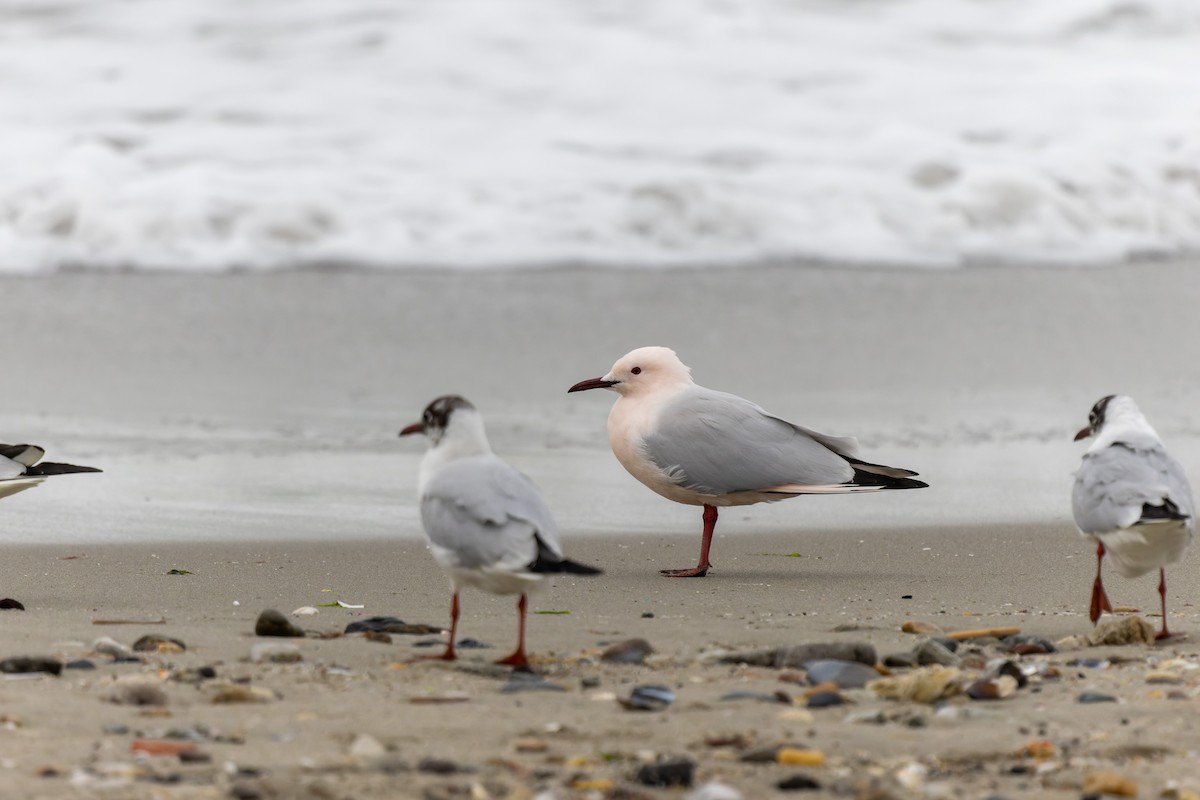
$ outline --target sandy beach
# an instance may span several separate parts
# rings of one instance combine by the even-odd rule
[[[103,467],[104,475],[65,476],[0,503],[5,559],[0,595],[21,599],[27,611],[0,613],[4,657],[88,659],[97,669],[0,682],[0,780],[13,797],[127,797],[681,797],[681,790],[640,784],[638,769],[661,756],[693,760],[695,786],[717,779],[749,798],[772,796],[780,782],[803,772],[819,785],[808,797],[1079,797],[1095,773],[1112,772],[1136,783],[1140,797],[1200,790],[1191,751],[1200,686],[1195,553],[1168,571],[1171,627],[1185,635],[1155,647],[1137,644],[1014,655],[992,639],[959,648],[964,687],[1004,658],[1029,667],[1030,684],[999,701],[951,698],[940,706],[883,699],[867,688],[843,688],[846,705],[809,709],[796,671],[718,662],[717,654],[818,642],[869,642],[882,657],[912,650],[924,637],[899,630],[914,619],[945,631],[1008,626],[1053,642],[1091,632],[1086,610],[1095,555],[1070,522],[1069,485],[1082,448],[1070,442],[1096,398],[1115,391],[1133,395],[1193,477],[1200,473],[1200,276],[1192,264],[1147,264],[1091,270],[1020,269],[937,272],[771,267],[732,271],[314,272],[227,275],[77,274],[3,279],[6,319],[21,334],[0,340],[8,380],[0,440],[38,442],[52,459]],[[453,666],[409,662],[427,635],[372,642],[359,635],[299,639],[297,663],[251,663],[258,613],[342,601],[364,609],[327,608],[292,622],[323,635],[375,614],[436,626],[447,624],[449,591],[421,540],[414,485],[423,444],[395,437],[435,395],[463,393],[484,412],[494,448],[538,483],[561,524],[568,555],[607,570],[596,580],[559,578],[533,601],[531,614],[528,643],[546,680],[563,690],[503,692],[510,676],[482,666],[509,651],[517,629],[512,600],[466,592],[460,634],[490,643]],[[565,395],[575,381],[603,374],[624,351],[647,343],[673,346],[703,384],[744,395],[791,420],[831,434],[858,436],[870,459],[919,470],[930,489],[873,496],[808,498],[723,513],[708,579],[661,580],[656,571],[695,563],[700,512],[662,500],[639,485],[612,459],[603,433],[610,397]],[[93,642],[106,635],[127,646],[150,632],[180,639],[188,649],[114,664]],[[1110,597],[1157,625],[1154,580],[1108,577]],[[676,701],[660,712],[628,712],[615,700],[646,683],[671,687]],[[643,636],[656,650],[641,666],[600,663],[605,646]],[[135,741],[191,737],[200,757],[137,756]],[[745,756],[776,744],[821,752],[821,763],[755,763]],[[116,685],[155,683],[166,704],[141,707],[108,702]],[[263,703],[212,703],[229,686],[264,689]],[[1079,703],[1085,691],[1113,696],[1118,702]],[[733,696],[784,692],[789,703]],[[192,680],[207,665],[216,677]]]

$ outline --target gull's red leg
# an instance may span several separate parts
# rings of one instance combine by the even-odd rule
[[[518,668],[528,668],[528,661],[525,652],[525,630],[527,603],[526,594],[521,594],[518,604],[519,622],[519,629],[518,644],[516,650],[508,656],[494,663],[508,665]]]
[[[1161,630],[1155,637],[1159,640],[1169,638],[1172,634],[1168,631],[1167,622],[1166,597],[1165,569],[1160,568],[1160,583],[1158,589],[1161,598],[1162,620],[1162,625]]]
[[[1103,586],[1101,578],[1101,572],[1102,560],[1105,553],[1104,544],[1097,542],[1097,568],[1096,577],[1094,582],[1089,614],[1093,624],[1097,623],[1103,611],[1112,612],[1112,608]]]
[[[459,592],[455,590],[452,597],[451,610],[451,624],[448,643],[444,652],[438,655],[428,656],[419,656],[418,658],[422,660],[438,660],[451,661],[456,660],[456,655],[454,647],[456,639],[456,632],[459,615]]]
[[[703,519],[704,525],[701,552],[699,562],[694,569],[660,570],[661,574],[671,577],[704,577],[711,566],[709,559],[709,553],[718,515],[717,507],[709,505],[704,505]]]

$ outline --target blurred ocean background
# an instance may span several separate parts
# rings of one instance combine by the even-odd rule
[[[1200,252],[1200,4],[1194,0],[425,0],[0,0],[0,272],[39,273],[63,269],[224,271],[322,266],[499,268],[572,264],[648,267],[793,262],[950,267],[991,263],[1098,264],[1189,256]]]

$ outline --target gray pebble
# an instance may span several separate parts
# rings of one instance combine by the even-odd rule
[[[1118,698],[1114,696],[1097,692],[1084,692],[1078,696],[1077,701],[1083,704],[1114,702],[1118,702]]]
[[[814,684],[833,682],[840,688],[863,688],[867,682],[878,679],[880,675],[876,670],[862,663],[837,660],[816,660],[807,662],[801,665],[807,673],[810,681]]]

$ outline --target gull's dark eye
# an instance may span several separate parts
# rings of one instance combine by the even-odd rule
[[[636,375],[637,375],[641,374],[642,370],[640,367],[635,367],[631,369],[631,374]]]

